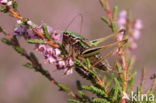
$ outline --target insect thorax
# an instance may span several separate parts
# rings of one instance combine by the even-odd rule
[[[80,40],[80,38],[75,36],[68,33],[64,33],[63,36],[63,44],[65,47],[65,49],[68,44],[68,46],[72,46],[72,48],[73,48],[75,52],[80,53],[86,49],[79,43],[80,41],[83,42],[81,38]],[[86,43],[85,45],[87,45]]]
[[[75,36],[68,33],[64,33],[63,36],[63,44],[66,50],[67,48],[67,46],[71,46],[73,50],[76,54],[78,56],[85,50],[87,49],[83,47],[80,43],[81,42],[87,46],[90,47],[85,41],[85,40],[80,39],[80,38]],[[105,61],[99,63],[94,67],[96,67],[105,71],[108,70],[110,70],[110,68]],[[99,54],[95,55],[89,57],[91,64],[93,64],[97,62],[99,59],[100,61],[100,57],[97,55]]]

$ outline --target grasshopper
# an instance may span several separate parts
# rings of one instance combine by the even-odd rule
[[[108,48],[116,45],[119,43],[121,44],[125,44],[127,41],[128,40],[119,41],[103,46],[97,46],[101,43],[110,38],[116,36],[119,32],[123,32],[121,31],[120,31],[116,33],[114,33],[103,38],[98,39],[90,41],[88,41],[82,36],[76,33],[72,32],[68,30],[65,30],[63,34],[63,38],[62,43],[65,49],[68,49],[69,53],[69,56],[72,56],[74,58],[78,58],[78,59],[83,61],[83,62],[85,62],[84,60],[87,58],[90,60],[90,64],[97,68],[101,69],[105,71],[111,70],[111,69],[108,63],[104,62],[104,58],[101,58],[99,55],[99,53]],[[111,53],[108,53],[109,55],[113,53],[113,51],[117,50],[118,49],[114,49]]]

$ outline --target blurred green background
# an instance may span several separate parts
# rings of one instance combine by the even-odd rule
[[[62,92],[58,92],[58,88],[52,84],[45,78],[40,74],[22,67],[21,65],[23,61],[26,61],[11,48],[1,43],[0,44],[0,103],[61,103],[66,103],[67,98],[70,98],[66,94]],[[83,26],[82,35],[90,39],[100,38],[107,35],[111,33],[111,29],[104,23],[100,19],[101,16],[106,15],[98,0],[17,0],[19,7],[18,9],[22,16],[30,18],[34,23],[39,24],[43,21],[55,29],[59,29],[64,30],[71,20],[78,14],[82,14],[84,19],[83,22]],[[141,68],[145,67],[147,70],[146,88],[149,87],[151,82],[149,80],[150,75],[156,72],[156,33],[156,6],[155,8],[156,0],[109,0],[112,7],[117,4],[120,10],[128,10],[132,13],[134,18],[138,18],[143,20],[144,28],[142,31],[141,37],[138,41],[138,47],[134,53],[137,57],[135,66],[135,70],[138,71],[138,78],[140,77]],[[52,73],[52,69],[56,69],[51,65],[44,64],[44,67],[49,70],[56,79],[66,84],[73,89],[75,88],[75,80],[81,79],[75,72],[74,75],[64,76],[63,75],[62,71]],[[0,13],[0,25],[4,27],[9,33],[13,33],[13,25],[15,25],[16,21],[15,19],[10,17],[6,14]],[[70,27],[69,29],[74,32],[79,32],[80,28],[80,18],[77,18]],[[40,53],[35,53],[40,57],[40,61],[43,63],[44,62],[43,57]],[[30,50],[32,50],[32,46],[28,45],[26,47]],[[138,79],[135,82],[139,83]],[[82,81],[86,84],[85,80]],[[0,37],[4,37],[1,34]],[[22,44],[25,45],[25,43]]]

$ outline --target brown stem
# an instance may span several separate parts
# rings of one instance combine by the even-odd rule
[[[113,19],[111,11],[109,5],[108,0],[104,0],[104,4],[106,11],[107,14],[111,22],[113,21]]]
[[[125,57],[123,48],[119,48],[119,54],[121,58],[122,64],[123,75],[124,77],[123,89],[126,93],[127,89],[127,80],[128,82],[127,77],[127,69]],[[113,20],[111,11],[109,5],[108,0],[104,0],[104,2],[103,2],[105,6],[106,11],[110,21],[111,22],[113,23],[114,21]],[[124,99],[120,101],[122,102],[120,103],[125,103],[125,99]],[[121,44],[118,44],[119,47],[121,47]],[[116,35],[116,40],[118,40],[118,38]],[[112,30],[113,30],[113,29],[111,26]]]
[[[59,48],[59,45],[52,40],[49,40],[45,38],[44,34],[37,30],[37,29],[30,25],[30,26],[35,33],[36,33],[41,37],[47,41],[50,46],[57,48]],[[20,20],[23,20],[23,17],[20,16],[18,12],[14,11],[11,7],[5,4],[3,4],[11,13],[14,17]]]
[[[45,71],[44,72],[40,72],[39,70],[39,72],[43,75],[51,82],[61,89],[64,89],[59,85],[60,83],[55,80],[50,74],[49,72],[44,70],[41,65],[42,64],[40,64],[33,59],[30,55],[28,55],[25,49],[23,49],[18,42],[19,41],[14,41],[13,36],[8,34],[7,32],[6,34],[6,32],[2,27],[3,31],[2,32],[14,45],[20,47],[18,48],[22,48],[21,49],[24,53],[23,56],[32,63],[33,67],[37,72],[38,70],[37,71],[37,67],[39,67],[43,70],[41,71]],[[82,98],[80,97],[72,91],[70,89],[68,93],[69,93],[72,97],[81,101],[82,101]],[[46,72],[46,74],[44,73],[45,72]]]

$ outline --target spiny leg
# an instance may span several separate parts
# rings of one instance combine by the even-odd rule
[[[93,40],[92,40],[88,42],[87,43],[92,46],[96,46],[95,47],[99,45],[101,43],[113,37],[116,37],[118,33],[124,32],[126,31],[122,29],[117,32],[111,34],[105,37]]]
[[[116,48],[112,50],[100,59],[100,60],[93,64],[91,65],[95,67],[97,64],[101,62],[109,56],[113,54],[118,48]]]
[[[98,61],[94,64],[92,65],[95,66],[99,63],[101,62],[109,56],[111,55],[122,47],[122,45],[126,44],[125,43],[121,45],[119,46],[121,47],[117,47],[112,50],[103,57]],[[115,63],[113,67],[113,71],[116,64],[116,60],[118,59],[118,52],[117,55],[115,59]],[[116,72],[115,70],[114,72]]]
[[[119,44],[120,42],[120,44],[124,44],[128,41],[127,40],[126,38],[125,40],[114,42],[110,44],[104,46],[94,47],[87,49],[81,53],[82,58],[83,57],[87,57],[98,54],[99,53],[103,51],[104,51],[104,50]]]
[[[69,46],[69,51],[67,59],[71,59],[71,57],[74,61],[75,55],[74,50],[72,46],[70,44]],[[69,70],[73,68],[71,67],[74,67],[74,64],[73,66],[67,67],[67,69],[64,73],[65,76]]]

